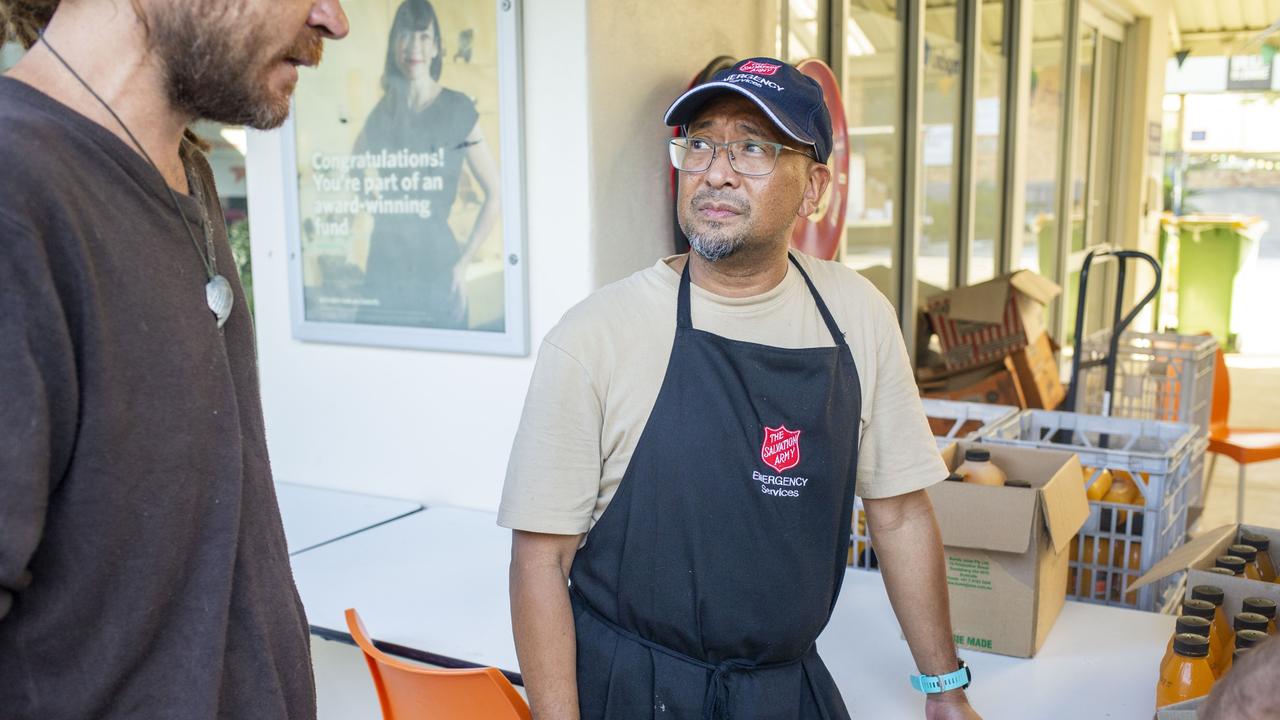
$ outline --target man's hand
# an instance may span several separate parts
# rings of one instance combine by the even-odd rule
[[[962,689],[928,696],[926,700],[925,714],[926,720],[981,720],[981,716],[970,706]]]

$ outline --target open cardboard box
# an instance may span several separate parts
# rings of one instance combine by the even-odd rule
[[[964,648],[1019,657],[1032,657],[1042,646],[1065,601],[1068,569],[1068,552],[1072,539],[1090,514],[1077,455],[1069,452],[961,442],[951,445],[941,452],[950,471],[962,463],[965,450],[974,446],[990,451],[992,462],[1003,470],[1011,481],[1026,481],[1031,487],[993,487],[957,482],[941,482],[928,489],[942,535],[950,598],[951,618],[956,644]]]
[[[1225,595],[1224,610],[1230,618],[1241,611],[1244,598],[1261,597],[1272,599],[1280,605],[1280,584],[1227,576],[1206,571],[1213,566],[1216,557],[1227,554],[1227,547],[1237,542],[1240,530],[1244,529],[1266,536],[1271,540],[1272,556],[1274,562],[1276,546],[1280,546],[1280,530],[1248,524],[1243,525],[1231,524],[1208,531],[1174,551],[1134,582],[1128,589],[1136,589],[1182,570],[1187,570],[1187,598],[1191,595],[1191,590],[1198,585],[1210,585],[1222,588]]]
[[[1045,332],[1044,306],[1061,292],[1061,288],[1046,278],[1028,270],[1019,270],[976,285],[967,286],[932,295],[928,300],[927,311],[932,326],[940,341],[945,365],[952,370],[988,364],[1022,348]]]

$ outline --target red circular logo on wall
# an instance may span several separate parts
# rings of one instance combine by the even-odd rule
[[[815,257],[830,260],[835,258],[843,235],[848,199],[849,165],[848,127],[839,86],[831,68],[821,60],[809,59],[796,64],[796,68],[819,83],[831,118],[832,130],[832,148],[830,160],[832,175],[825,211],[816,216],[800,219],[793,228],[791,242],[793,247]]]
[[[800,430],[792,431],[783,426],[772,428],[765,426],[764,431],[764,438],[761,451],[761,458],[763,462],[777,472],[781,472],[796,466],[800,460],[800,450],[799,439],[801,434]]]

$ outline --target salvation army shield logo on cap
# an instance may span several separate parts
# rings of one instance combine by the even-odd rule
[[[751,60],[749,60],[739,65],[737,69],[741,72],[749,73],[760,76],[769,76],[773,75],[780,69],[781,65]]]
[[[761,451],[761,460],[776,472],[781,472],[796,466],[800,460],[800,430],[792,431],[783,426],[772,428],[766,426],[764,430],[764,438]]]

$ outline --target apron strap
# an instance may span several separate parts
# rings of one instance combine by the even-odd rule
[[[795,256],[788,252],[788,258],[799,272],[807,286],[828,329],[836,346],[843,349],[848,350],[844,335],[837,324],[823,299],[808,275],[800,265]],[[690,294],[690,259],[687,259],[681,275],[678,294],[677,325],[679,329],[692,329]]]
[[[572,583],[569,588],[570,594],[592,618],[618,635],[649,649],[680,661],[712,672],[704,696],[701,720],[726,720],[728,716],[728,677],[731,673],[747,670],[755,671],[785,668],[801,663],[803,657],[788,661],[766,664],[758,664],[743,660],[726,660],[717,665],[694,658],[647,639],[618,625],[597,612]]]
[[[800,273],[809,289],[814,300],[836,346],[847,350],[847,344],[843,333],[834,319],[822,297],[807,274],[794,255],[789,252],[788,256],[791,262]]]

